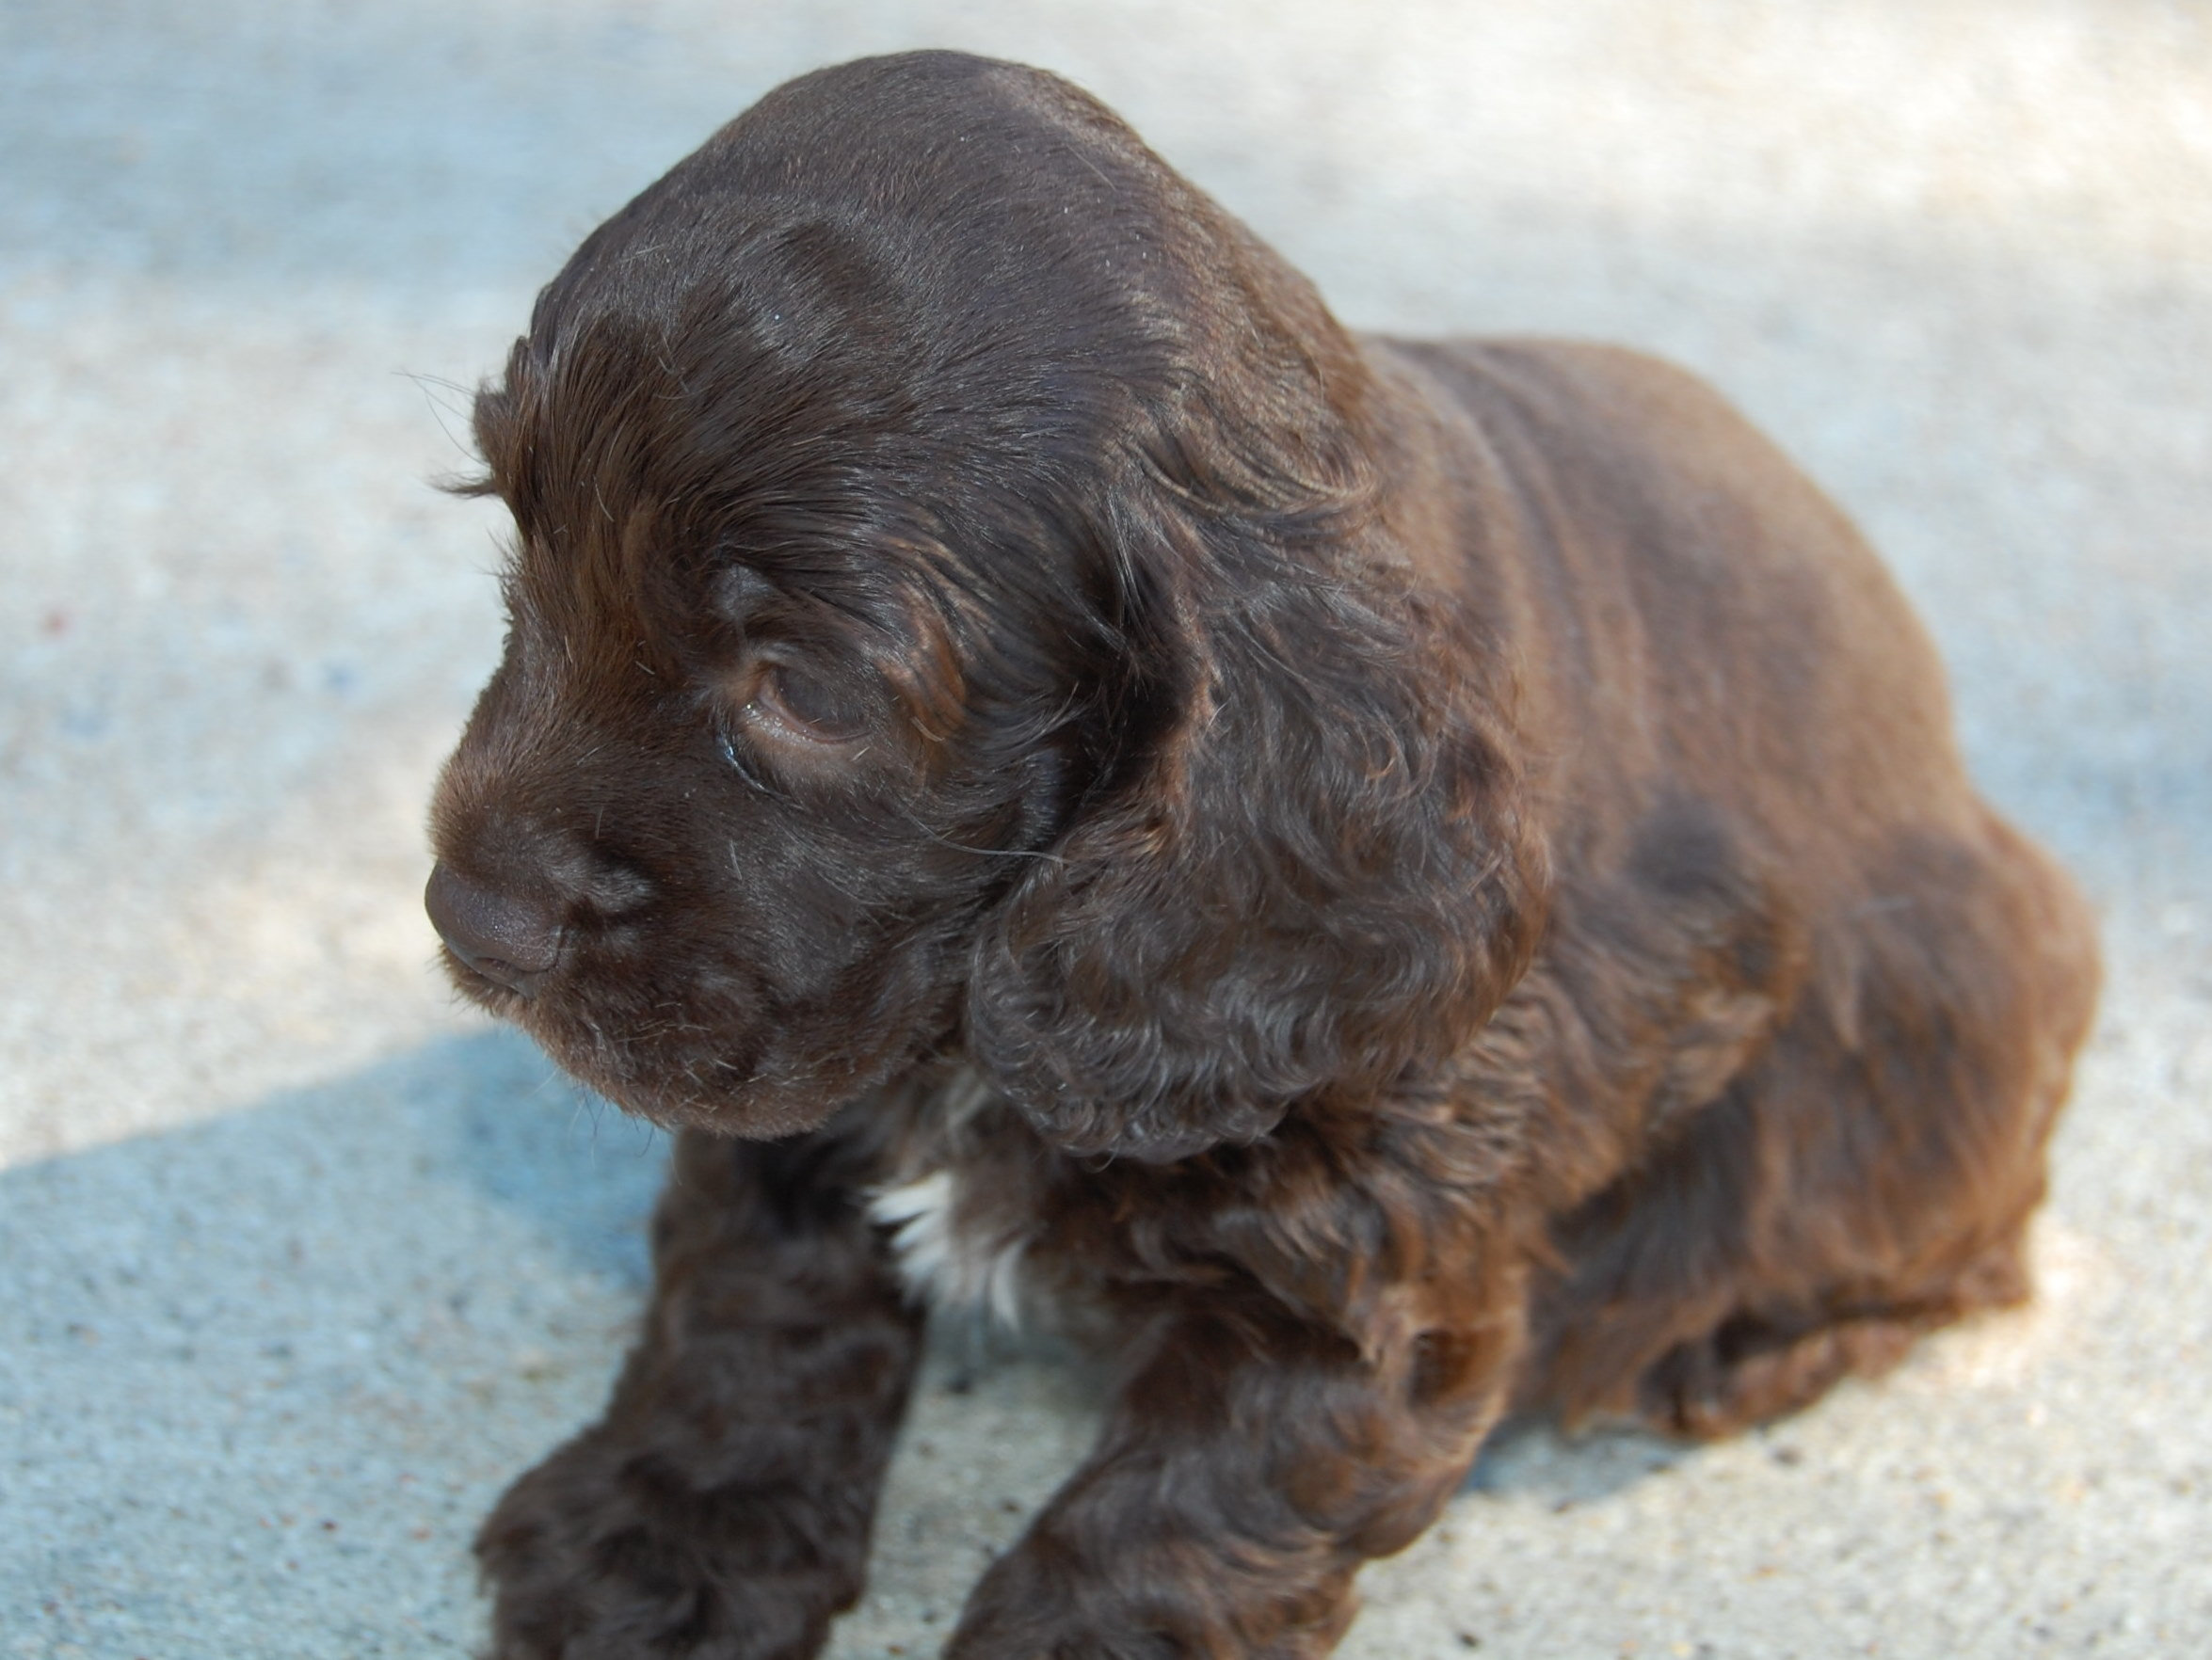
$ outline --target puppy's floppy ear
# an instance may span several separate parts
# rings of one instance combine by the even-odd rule
[[[1164,646],[1185,689],[1166,733],[986,918],[977,947],[969,1002],[970,1054],[1047,1137],[1069,1150],[1163,1161],[1266,1134],[1295,1102],[1355,1099],[1459,1048],[1525,968],[1541,923],[1546,864],[1502,732],[1497,691],[1473,682],[1487,655],[1429,615],[1386,564],[1295,550],[1192,513],[1186,497],[1153,530],[1181,545],[1165,563],[1180,569]]]

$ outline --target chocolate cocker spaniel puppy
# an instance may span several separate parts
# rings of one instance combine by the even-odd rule
[[[1085,95],[1038,71],[936,52],[832,68],[777,89],[594,232],[549,287],[474,418],[486,479],[515,517],[507,645],[437,793],[429,905],[460,987],[623,1107],[678,1130],[649,1309],[605,1417],[514,1485],[480,1535],[500,1656],[806,1656],[859,1589],[877,1492],[933,1300],[1078,1317],[1122,1368],[1098,1446],[974,1589],[947,1652],[967,1658],[1322,1655],[1346,1628],[1356,1570],[1430,1524],[1504,1412],[1622,1415],[1703,1437],[1793,1410],[1961,1314],[2026,1296],[2021,1240],[2094,990],[2092,931],[2074,889],[1965,781],[1930,642],[1851,524],[1717,396],[1683,373],[1620,349],[1543,342],[1416,342],[1348,333],[1306,281]]]

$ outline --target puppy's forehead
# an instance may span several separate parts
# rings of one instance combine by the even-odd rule
[[[1213,285],[1237,236],[1226,216],[1168,169],[1116,117],[1075,88],[1037,70],[949,53],[922,53],[841,65],[776,88],[598,228],[540,297],[531,335],[541,360],[555,360],[606,317],[627,314],[680,349],[718,308],[804,344],[805,322],[778,302],[877,339],[905,326],[911,356],[942,368],[967,359],[993,361],[1001,388],[1020,358],[1076,379],[1094,367],[1101,383],[1168,380],[1186,319],[1210,311],[1194,288]]]
[[[610,222],[610,231],[633,215],[668,227],[713,220],[734,200],[806,204],[819,214],[869,222],[906,220],[948,252],[985,269],[1011,252],[1066,243],[1142,242],[1161,221],[1207,208],[1116,116],[1077,88],[1043,71],[954,53],[925,52],[849,62],[786,83],[720,130]]]

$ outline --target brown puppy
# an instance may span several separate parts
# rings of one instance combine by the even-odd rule
[[[1036,71],[933,53],[826,70],[774,92],[594,233],[550,287],[475,418],[488,480],[516,517],[508,646],[440,788],[429,902],[462,987],[625,1107],[680,1129],[649,1314],[605,1418],[513,1487],[482,1532],[501,1656],[804,1656],[859,1588],[875,1494],[917,1359],[917,1293],[1082,1311],[1127,1365],[1100,1445],[975,1590],[949,1652],[970,1657],[1320,1655],[1344,1630],[1360,1563],[1405,1545],[1435,1517],[1503,1410],[1621,1413],[1704,1436],[1796,1408],[1963,1312],[2025,1296],[2020,1240],[2096,980],[2090,923],[2072,888],[1965,782],[1930,644],[1851,526],[1710,391],[1660,363],[1599,346],[1354,338],[1295,274],[1086,96]]]

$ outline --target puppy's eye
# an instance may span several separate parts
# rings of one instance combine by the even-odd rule
[[[825,675],[789,662],[771,662],[761,665],[746,706],[747,711],[803,740],[826,744],[846,743],[861,736],[870,725],[869,710],[860,696]]]

